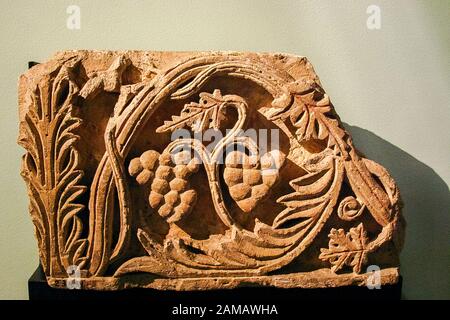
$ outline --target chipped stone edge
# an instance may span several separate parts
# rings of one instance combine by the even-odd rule
[[[368,283],[368,279],[373,273],[356,274],[352,273],[342,274],[335,274],[329,269],[320,269],[314,271],[279,275],[242,277],[222,277],[200,278],[157,278],[156,276],[148,274],[133,274],[120,277],[103,277],[81,278],[81,289],[106,291],[136,288],[145,288],[161,290],[190,291],[203,290],[230,289],[246,287],[259,287],[263,286],[290,289],[288,288],[328,288],[348,286],[366,286]],[[398,283],[400,276],[398,268],[393,267],[380,270],[380,278],[381,286]],[[48,277],[47,281],[50,286],[56,288],[67,288],[66,281],[73,281],[75,278],[56,278]]]

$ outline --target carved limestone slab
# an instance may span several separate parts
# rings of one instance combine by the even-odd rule
[[[19,80],[20,145],[25,149],[21,173],[28,187],[30,213],[35,229],[41,263],[51,287],[64,287],[75,282],[82,288],[108,290],[136,287],[184,290],[227,288],[255,284],[282,287],[323,287],[366,284],[374,279],[374,269],[379,285],[398,281],[398,257],[403,238],[403,223],[399,193],[396,184],[386,170],[357,151],[343,126],[311,65],[306,58],[283,54],[222,52],[67,51],[58,53],[49,61],[32,67]]]

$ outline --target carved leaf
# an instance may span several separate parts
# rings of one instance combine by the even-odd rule
[[[331,229],[329,236],[330,240],[328,249],[322,248],[319,257],[322,260],[329,260],[332,266],[331,270],[335,273],[347,265],[353,268],[353,272],[360,273],[362,265],[367,261],[367,247],[368,239],[362,223],[355,228],[351,228],[349,232],[345,233],[343,229]]]
[[[200,99],[199,103],[189,103],[184,106],[179,116],[172,116],[172,121],[165,121],[163,126],[157,127],[156,132],[161,133],[159,132],[173,131],[182,128],[186,126],[190,127],[193,131],[198,132],[211,128],[218,129],[222,120],[224,119],[223,110],[221,110],[222,98],[220,90],[215,90],[213,94],[205,93],[200,93]]]
[[[23,158],[22,175],[27,183],[30,196],[30,211],[41,248],[41,260],[47,272],[62,272],[70,265],[75,264],[82,268],[85,262],[82,256],[87,243],[87,239],[81,239],[82,229],[81,219],[77,215],[84,209],[83,205],[75,203],[77,199],[87,188],[80,183],[84,173],[79,169],[79,155],[75,145],[79,138],[73,131],[82,124],[80,119],[72,115],[73,101],[78,91],[77,86],[70,79],[73,66],[63,65],[60,69],[56,69],[40,82],[28,94],[28,110],[21,125],[21,133],[19,137],[19,142],[27,151]],[[50,261],[49,256],[55,257]]]
[[[331,187],[335,177],[335,172],[332,166],[328,168],[320,171],[307,174],[304,175],[291,181],[290,184],[294,191],[277,199],[277,202],[287,206],[274,220],[273,225],[274,228],[279,228],[289,222],[316,217],[321,214],[329,202],[329,198],[325,195],[330,192]]]
[[[329,131],[324,123],[321,119],[320,115],[331,111],[331,106],[329,105],[329,101],[327,97],[318,102],[314,102],[314,91],[313,93],[309,93],[302,97],[297,96],[293,105],[289,113],[290,120],[293,126],[297,128],[296,135],[298,140],[324,139],[328,137]]]

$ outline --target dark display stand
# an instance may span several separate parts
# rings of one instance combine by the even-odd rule
[[[42,268],[38,267],[28,282],[29,300],[36,300],[121,300],[145,300],[169,306],[177,304],[206,304],[211,305],[217,303],[223,304],[228,303],[259,303],[282,304],[296,302],[303,300],[341,300],[345,299],[368,300],[398,300],[401,296],[402,280],[394,285],[386,285],[379,289],[369,289],[365,287],[357,287],[353,286],[333,288],[309,289],[296,288],[292,289],[286,289],[270,287],[249,287],[226,290],[192,291],[166,291],[151,289],[131,289],[116,291],[106,291],[58,289],[52,288],[47,284]]]

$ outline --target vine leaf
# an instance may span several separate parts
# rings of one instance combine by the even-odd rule
[[[223,101],[220,90],[214,90],[214,94],[204,93],[200,93],[200,98],[199,103],[192,102],[184,106],[179,116],[172,116],[172,121],[164,121],[164,125],[157,128],[155,132],[159,133],[169,131],[173,131],[188,126],[195,132],[200,132],[209,128],[218,129],[222,120],[224,119],[223,113],[225,109],[222,109]]]
[[[332,266],[331,271],[336,272],[343,268],[346,265],[352,267],[354,273],[360,273],[362,265],[367,262],[367,254],[368,252],[367,247],[368,239],[362,223],[355,228],[351,228],[349,232],[345,233],[343,229],[331,229],[329,236],[330,240],[328,249],[322,248],[319,258],[324,261],[329,260]]]
[[[336,137],[342,138],[347,134],[340,126],[339,122],[332,106],[329,96],[322,92],[315,90],[306,90],[304,93],[295,95],[294,101],[288,109],[277,115],[278,118],[285,119],[289,119],[294,128],[296,128],[295,135],[298,141],[323,140],[328,139],[328,147],[334,146]]]

